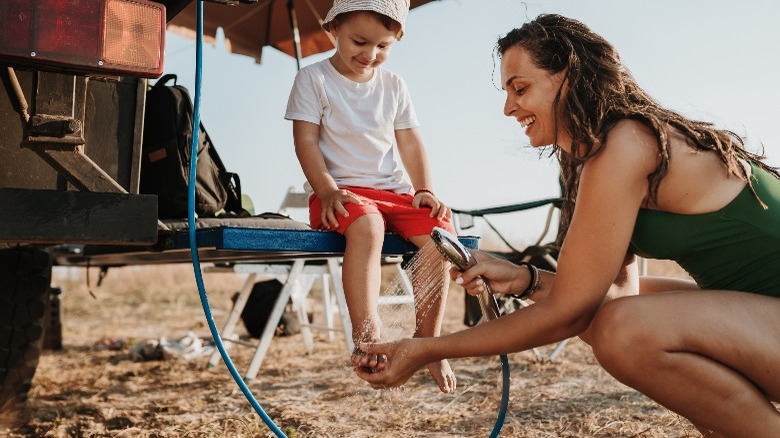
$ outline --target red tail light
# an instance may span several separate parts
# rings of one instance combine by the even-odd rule
[[[47,65],[55,68],[91,72],[127,74],[144,77],[157,77],[162,75],[165,31],[165,10],[163,5],[146,0],[3,0],[0,4],[0,59],[33,66]]]

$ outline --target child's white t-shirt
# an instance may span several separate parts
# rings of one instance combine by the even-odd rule
[[[389,190],[398,193],[409,193],[412,188],[396,157],[394,150],[395,130],[413,128],[419,125],[406,84],[401,77],[388,70],[378,67],[369,81],[362,83],[355,82],[343,76],[326,59],[301,69],[297,75],[289,97],[284,119],[305,121],[320,125],[320,136],[319,143],[328,171],[338,186],[353,186]],[[310,194],[313,190],[307,181],[305,188]]]

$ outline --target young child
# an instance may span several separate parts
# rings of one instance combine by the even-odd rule
[[[336,230],[347,238],[342,269],[343,284],[355,343],[381,338],[377,304],[381,279],[381,251],[386,227],[422,249],[430,241],[431,228],[438,226],[453,232],[450,210],[434,194],[424,146],[417,128],[419,124],[405,83],[401,77],[381,67],[388,58],[393,44],[402,37],[404,22],[409,10],[409,0],[336,0],[321,26],[335,38],[336,51],[332,57],[301,69],[296,77],[288,102],[285,118],[293,121],[295,150],[307,180],[305,188],[310,194],[310,223],[313,228]],[[415,291],[416,337],[438,336],[440,332],[449,281],[447,263],[441,262],[442,288],[434,294],[425,290],[425,296],[434,295],[431,302],[420,303],[420,291]],[[443,393],[455,391],[456,379],[447,361],[431,363],[427,368]],[[365,354],[356,349],[350,358],[354,366],[376,371],[384,369],[387,357]],[[409,178],[398,163],[399,156]],[[425,250],[436,251],[430,244]],[[397,144],[398,158],[393,148]]]

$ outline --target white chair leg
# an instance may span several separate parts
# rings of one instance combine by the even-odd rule
[[[396,290],[391,290],[392,294],[382,295],[381,293],[378,299],[378,304],[383,305],[414,304],[414,289],[411,281],[406,271],[402,268],[400,263],[394,263],[394,270],[398,278],[398,284],[400,284],[402,294],[395,294]],[[396,281],[394,280],[391,284],[395,285]]]
[[[293,290],[291,294],[291,299],[301,327],[301,331],[304,341],[304,345],[307,353],[312,353],[314,349],[313,342],[313,335],[307,313],[307,296],[313,282],[310,276],[299,276],[295,280]],[[307,278],[300,278],[302,277],[309,277]]]
[[[219,336],[224,339],[228,339],[232,337],[237,322],[244,308],[253,288],[257,274],[252,273],[247,278],[235,302],[232,307],[227,320]],[[219,351],[215,350],[210,357],[208,363],[208,367],[212,367],[217,364],[221,357]],[[228,342],[225,346],[226,351],[232,343]]]
[[[553,350],[548,356],[548,360],[553,361],[553,360],[558,353],[563,349],[570,339],[569,337],[568,339],[564,339],[564,340],[559,342]]]
[[[304,260],[296,260],[291,268],[288,278],[279,294],[273,309],[266,323],[258,345],[245,375],[245,380],[249,380],[254,379],[261,366],[265,355],[269,347],[275,332],[275,330],[283,314],[285,306],[291,295],[295,280],[302,272],[304,265]]]
[[[352,328],[346,303],[341,273],[341,267],[336,259],[328,259],[327,262],[332,281],[333,286],[335,293],[345,337],[345,344],[348,352],[351,353],[354,349],[354,343],[352,339]]]
[[[334,335],[333,316],[334,310],[332,306],[330,283],[331,279],[331,275],[326,273],[321,276],[322,286],[322,296],[325,318],[329,341],[333,341],[335,337]]]
[[[414,302],[414,290],[413,285],[406,271],[402,267],[400,262],[396,266],[397,274],[400,278],[401,285],[403,292],[408,296],[410,304]]]

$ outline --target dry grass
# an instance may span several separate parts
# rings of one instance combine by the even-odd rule
[[[223,365],[208,369],[206,359],[133,362],[128,351],[94,351],[92,344],[105,336],[129,341],[163,337],[178,338],[190,330],[205,338],[208,334],[190,266],[127,267],[111,270],[101,287],[86,288],[82,270],[69,280],[67,271],[58,272],[58,280],[64,291],[63,303],[65,349],[42,356],[29,403],[31,416],[23,427],[4,431],[9,437],[264,437],[272,434],[250,407]],[[425,372],[418,373],[401,391],[373,391],[351,373],[342,341],[328,342],[324,334],[317,334],[314,354],[306,356],[300,335],[275,338],[257,379],[249,387],[270,416],[291,437],[441,437],[489,435],[498,412],[501,385],[500,365],[496,357],[451,361],[458,376],[459,389],[455,395],[442,395]],[[573,339],[553,363],[537,361],[529,351],[511,355],[511,401],[502,437],[668,437],[699,436],[688,423],[607,375],[597,364],[588,346]],[[225,320],[231,293],[239,288],[244,278],[234,274],[205,274],[205,280],[218,325]],[[448,303],[444,332],[463,330],[463,291],[453,286]],[[249,348],[234,348],[231,354],[239,370],[245,370],[252,354]],[[675,267],[652,265],[651,271]]]

